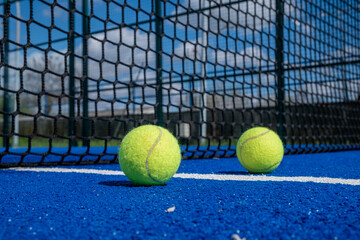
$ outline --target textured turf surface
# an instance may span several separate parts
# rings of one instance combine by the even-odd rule
[[[242,238],[253,239],[360,239],[360,187],[347,185],[288,182],[256,182],[222,181],[173,178],[166,186],[146,187],[133,186],[124,176],[112,176],[92,174],[20,172],[9,170],[1,170],[0,201],[0,239],[164,239],[231,239],[232,234],[236,234]],[[305,176],[360,179],[360,151],[286,156],[278,169],[268,176]],[[183,160],[178,173],[247,174],[238,161],[234,159]],[[81,166],[72,168],[84,168],[120,170],[118,165]],[[169,208],[175,206],[175,212],[164,212]]]

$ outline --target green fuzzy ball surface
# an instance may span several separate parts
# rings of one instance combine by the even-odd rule
[[[254,127],[244,132],[239,139],[237,145],[236,153],[239,160],[243,167],[251,173],[267,173],[271,172],[277,168],[280,164],[283,158],[284,150],[282,142],[278,135],[270,129],[263,127]]]
[[[158,126],[150,125],[144,125],[134,129],[127,134],[121,143],[119,151],[119,161],[121,169],[132,182],[138,185],[163,185],[175,174],[179,167],[181,160],[181,151],[177,139],[166,129]]]

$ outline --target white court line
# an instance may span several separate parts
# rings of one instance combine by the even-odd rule
[[[269,181],[274,182],[300,182],[304,183],[308,182],[328,184],[340,184],[347,185],[360,186],[360,179],[344,179],[340,178],[318,177],[299,176],[295,177],[280,177],[276,176],[256,175],[236,175],[214,174],[202,174],[182,173],[174,174],[174,178],[191,179],[211,180],[222,181],[260,181],[265,182]],[[78,173],[89,174],[112,175],[124,175],[123,171],[107,170],[85,169],[61,168],[38,168],[10,168],[6,170],[22,171],[41,172],[66,173]]]

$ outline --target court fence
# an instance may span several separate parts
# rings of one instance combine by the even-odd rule
[[[207,0],[95,1],[91,0],[45,1],[4,0],[0,5],[0,58],[0,122],[2,145],[0,156],[0,167],[117,162],[117,148],[125,134],[134,127],[145,124],[154,124],[168,128],[178,139],[183,151],[183,158],[234,157],[237,139],[246,129],[256,126],[265,126],[277,132],[284,143],[286,154],[323,152],[360,149],[360,24],[360,1],[323,0],[319,1],[262,0],[258,1]]]

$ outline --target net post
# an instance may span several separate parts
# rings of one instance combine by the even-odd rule
[[[285,121],[285,112],[284,95],[285,97],[284,88],[284,42],[283,44],[284,36],[283,32],[284,26],[284,4],[283,0],[276,0],[276,53],[275,51],[276,59],[276,74],[277,82],[276,80],[277,92],[277,101],[278,123],[278,133],[283,143],[285,144],[285,131],[284,127]]]
[[[83,102],[82,106],[83,110],[82,133],[83,141],[83,146],[87,146],[89,142],[89,124],[88,103],[88,48],[87,43],[88,43],[87,39],[89,34],[88,23],[88,13],[89,5],[88,0],[83,0],[82,3],[82,11],[83,13],[82,18],[83,40],[83,84],[82,86]]]
[[[8,1],[9,0],[4,0],[4,4],[3,11],[4,15],[3,20],[3,34],[2,45],[1,47],[4,54],[3,55],[1,60],[1,64],[4,68],[3,79],[4,80],[3,85],[4,92],[3,93],[3,147],[8,148],[10,147],[10,140],[8,135],[10,126],[9,123],[10,105],[9,92],[8,94],[9,84],[9,71],[8,67],[9,61],[8,55],[9,51],[9,44],[8,40],[9,34],[9,26],[8,17],[10,13],[10,5]]]
[[[74,28],[75,30],[74,21],[75,1],[73,0],[69,0],[69,10],[70,8],[69,15],[69,49],[70,53],[69,60],[69,113],[68,130],[68,134],[70,138],[72,138],[75,134],[75,127],[74,123],[75,113],[75,82],[74,78],[75,74],[74,43],[75,38],[74,37]],[[72,146],[77,146],[77,142],[76,139],[71,139],[71,147]]]
[[[155,20],[156,42],[156,106],[156,111],[155,115],[156,121],[158,126],[162,126],[164,125],[163,118],[163,96],[162,89],[163,91],[162,80],[162,44],[163,24],[162,13],[161,0],[155,0]]]

